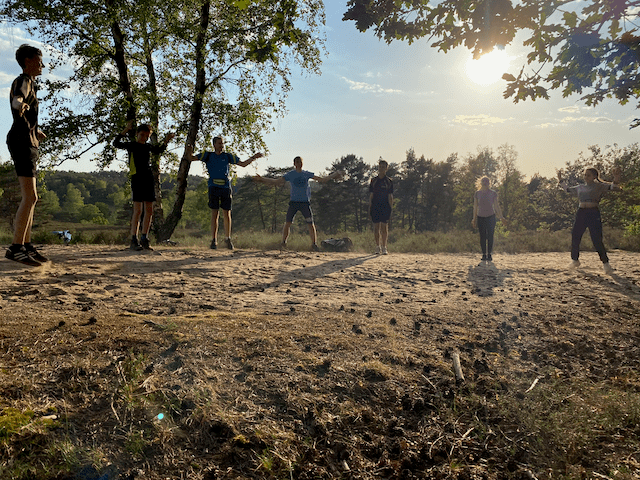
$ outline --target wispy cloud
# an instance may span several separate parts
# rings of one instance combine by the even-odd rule
[[[342,80],[346,82],[349,86],[349,90],[359,91],[364,93],[387,94],[400,94],[403,92],[401,90],[393,89],[389,89],[385,88],[380,85],[376,84],[372,84],[364,82],[359,82],[351,80],[345,77],[341,77]]]
[[[613,121],[609,118],[603,117],[587,117],[583,116],[579,117],[568,116],[559,120],[563,123],[574,123],[578,122],[597,123],[608,123]]]
[[[563,107],[558,109],[559,112],[574,113],[580,111],[580,107],[578,106],[566,106],[568,107]]]
[[[481,126],[497,124],[501,124],[513,119],[511,118],[504,118],[494,117],[484,114],[478,115],[457,115],[452,122],[465,125],[474,126]]]

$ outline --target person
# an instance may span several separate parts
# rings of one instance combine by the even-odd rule
[[[495,227],[496,225],[496,215],[503,222],[505,222],[498,200],[498,193],[490,188],[490,180],[487,176],[483,176],[477,183],[478,190],[474,193],[473,215],[472,224],[473,228],[477,227],[479,231],[482,254],[482,261],[492,262],[492,253]]]
[[[39,102],[38,104],[36,76],[41,75],[44,67],[41,50],[28,44],[23,44],[17,49],[15,57],[23,72],[13,81],[10,91],[10,101],[13,123],[7,135],[7,146],[14,164],[21,192],[21,200],[15,218],[15,228],[12,244],[6,251],[5,258],[31,266],[40,266],[49,260],[38,251],[31,242],[31,234],[35,209],[38,198],[36,184],[36,169],[39,156],[39,143],[47,137],[40,129],[38,124]]]
[[[153,206],[156,199],[153,174],[150,166],[151,154],[160,154],[165,151],[169,142],[176,136],[172,133],[167,134],[161,144],[155,145],[147,143],[152,132],[151,126],[143,123],[136,128],[136,142],[126,141],[126,134],[133,128],[134,120],[130,120],[123,131],[115,137],[113,144],[116,148],[127,150],[129,154],[129,162],[131,181],[133,208],[130,233],[131,233],[130,249],[136,251],[145,250],[152,250],[149,243],[148,235],[150,230],[153,212]],[[140,218],[143,213],[142,234],[139,242],[137,237],[140,227]]]
[[[310,205],[310,189],[309,180],[313,179],[321,183],[325,183],[330,180],[342,177],[342,172],[337,171],[327,176],[317,176],[312,172],[306,171],[302,169],[303,163],[302,157],[296,156],[293,161],[295,169],[288,172],[281,177],[277,178],[269,178],[258,175],[253,177],[254,180],[263,183],[276,186],[283,186],[287,181],[291,184],[290,200],[282,235],[282,249],[286,249],[291,226],[294,218],[297,212],[301,212],[308,226],[310,238],[312,243],[311,248],[312,251],[320,251],[319,247],[317,243],[317,234]]]
[[[369,187],[370,196],[369,203],[369,210],[372,220],[374,228],[374,237],[376,245],[376,254],[382,254],[387,255],[388,223],[390,219],[393,203],[393,182],[386,174],[388,170],[388,162],[380,159],[378,167],[378,175],[372,178]]]
[[[601,215],[599,209],[599,203],[604,193],[610,190],[615,191],[621,190],[620,184],[621,170],[618,166],[613,169],[614,178],[612,183],[602,181],[596,168],[591,167],[585,169],[583,175],[586,184],[569,187],[563,180],[561,170],[557,173],[559,185],[564,191],[573,193],[578,196],[579,206],[576,215],[572,232],[571,257],[572,261],[570,268],[576,268],[580,266],[579,257],[580,245],[583,234],[588,227],[594,247],[602,262],[605,273],[611,274],[614,269],[610,266],[603,240]]]
[[[231,226],[232,194],[229,176],[229,165],[236,165],[244,167],[249,165],[255,160],[264,156],[262,152],[256,153],[243,162],[235,155],[224,151],[224,139],[220,136],[215,136],[213,142],[214,152],[206,152],[193,156],[193,146],[187,146],[186,152],[187,158],[191,161],[199,160],[204,162],[208,172],[208,205],[212,212],[211,222],[212,240],[209,248],[217,250],[217,239],[219,220],[219,209],[222,209],[225,234],[225,242],[228,249],[233,250],[234,248],[231,238]]]

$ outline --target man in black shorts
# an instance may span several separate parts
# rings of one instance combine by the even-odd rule
[[[378,168],[378,176],[372,178],[369,189],[370,193],[370,203],[369,208],[374,227],[374,236],[376,244],[376,254],[382,254],[387,255],[388,222],[390,220],[393,202],[393,183],[390,178],[386,176],[388,168],[388,164],[385,160],[380,160]]]
[[[16,60],[23,70],[22,74],[14,80],[10,92],[10,101],[13,120],[12,126],[7,136],[8,149],[14,163],[21,191],[21,201],[16,215],[13,242],[5,254],[6,258],[31,266],[39,266],[48,260],[35,249],[31,242],[31,233],[35,208],[38,197],[36,187],[36,168],[39,157],[39,142],[47,137],[38,127],[38,105],[36,77],[42,74],[44,65],[42,61],[42,50],[23,43],[16,52]]]
[[[161,154],[166,150],[168,142],[176,136],[172,133],[167,134],[161,145],[153,145],[147,143],[152,131],[151,127],[147,124],[140,124],[136,131],[136,142],[125,141],[126,135],[133,127],[133,120],[130,120],[123,131],[117,135],[114,141],[114,147],[129,151],[129,164],[131,180],[133,207],[133,212],[131,224],[131,236],[130,249],[138,251],[143,249],[152,250],[149,244],[148,235],[150,230],[153,211],[153,203],[156,201],[153,176],[150,164],[151,154]],[[140,225],[140,217],[144,210],[141,240],[139,242],[137,236]]]

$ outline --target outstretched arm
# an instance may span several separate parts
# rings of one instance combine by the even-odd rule
[[[610,189],[613,190],[620,190],[623,188],[618,184],[620,184],[621,178],[621,169],[618,165],[612,170],[612,172],[614,176]]]
[[[238,162],[237,165],[242,166],[240,167],[245,167],[252,163],[255,160],[264,156],[264,154],[260,152],[255,154],[248,159],[247,160]]]
[[[312,178],[317,181],[321,183],[325,183],[329,181],[330,180],[343,178],[344,174],[342,171],[336,171],[331,174],[327,176],[316,176],[315,174]]]
[[[185,148],[185,158],[186,158],[190,161],[198,161],[200,160],[197,156],[193,155],[193,146],[188,144]]]
[[[255,181],[269,185],[276,186],[283,186],[286,182],[285,178],[283,177],[273,178],[265,177],[258,175],[256,175],[251,178]]]

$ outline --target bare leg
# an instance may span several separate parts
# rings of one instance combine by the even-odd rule
[[[213,209],[212,212],[211,221],[211,225],[212,239],[215,243],[217,240],[218,224],[219,214],[219,210],[217,209]]]
[[[290,228],[292,224],[292,222],[285,222],[283,229],[282,243],[286,244],[287,241],[289,236],[290,230]]]
[[[143,210],[143,202],[139,202],[133,201],[133,211],[131,223],[131,228],[130,230],[131,236],[137,236],[139,228],[140,220],[141,215]]]
[[[153,213],[153,202],[144,202],[144,215],[142,233],[148,235],[150,230]]]
[[[374,223],[373,228],[374,226],[374,238],[376,245],[376,246],[380,246],[380,229],[381,223]]]
[[[231,227],[232,223],[231,216],[231,211],[229,210],[222,209],[223,217],[223,221],[225,233],[225,238],[230,238],[231,236]]]
[[[388,231],[388,224],[386,223],[378,223],[380,231],[379,234],[380,242],[381,246],[385,248],[387,247]]]
[[[18,177],[22,198],[15,219],[15,227],[13,243],[22,245],[31,241],[31,231],[35,207],[38,200],[36,188],[36,181],[35,177]]]
[[[308,224],[310,237],[312,242],[312,245],[315,245],[317,242],[317,234],[315,226],[313,223],[309,223],[311,224]]]

